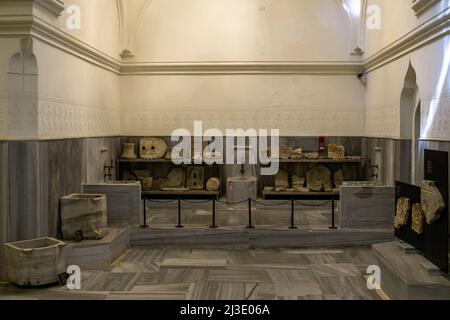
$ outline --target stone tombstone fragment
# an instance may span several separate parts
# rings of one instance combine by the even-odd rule
[[[219,179],[215,177],[211,178],[207,181],[206,188],[207,191],[219,191],[220,189],[221,183]]]
[[[412,230],[418,234],[423,234],[424,230],[424,217],[421,204],[417,203],[412,205]]]
[[[135,152],[135,147],[134,143],[124,143],[123,146],[123,151],[121,157],[121,158],[126,159],[136,159],[137,157],[136,153]]]
[[[345,180],[343,170],[341,169],[334,173],[334,184],[337,189],[339,189],[343,184]]]
[[[425,217],[428,224],[432,224],[440,218],[440,213],[444,210],[446,206],[445,201],[442,195],[436,185],[434,181],[426,181],[426,180],[422,182],[421,189],[421,203],[423,212]]]
[[[167,145],[165,141],[159,138],[144,138],[140,139],[140,156],[142,159],[146,159],[151,160],[161,159],[165,156],[167,149]]]
[[[140,179],[142,191],[151,191],[153,187],[153,178],[151,177],[144,177],[140,178]]]
[[[334,159],[338,160],[341,159],[345,159],[345,147],[341,145],[331,144],[329,144],[328,147],[328,156],[330,159]]]
[[[11,283],[21,286],[41,286],[55,283],[59,281],[59,276],[65,272],[65,261],[63,248],[66,244],[64,242],[51,238],[41,238],[4,244],[4,253],[7,277]]]
[[[189,166],[187,170],[187,188],[188,188],[192,190],[202,190],[204,187],[204,167],[200,166]]]
[[[87,240],[97,240],[102,238],[107,235],[107,204],[105,195],[83,194],[73,194],[68,196],[63,197],[60,202],[61,206],[61,227],[63,239],[68,240],[77,240],[78,238],[77,233],[81,233],[83,238]]]
[[[168,178],[162,179],[161,183],[160,188],[166,188],[164,189],[171,188],[184,188],[185,186],[185,181],[186,177],[185,172],[182,168],[176,168],[172,169],[167,177]]]
[[[398,199],[397,203],[396,214],[394,221],[394,226],[396,229],[400,229],[401,227],[406,226],[408,222],[409,214],[411,207],[411,202],[409,198],[403,197]]]
[[[169,161],[172,160],[172,148],[168,148],[165,154],[164,159]]]
[[[305,153],[304,155],[306,159],[311,160],[318,160],[319,158],[319,153],[317,152],[311,152],[309,153]]]
[[[275,189],[278,191],[284,191],[289,188],[288,172],[287,174],[287,172],[283,170],[279,170],[276,176],[275,177]]]
[[[292,147],[284,146],[280,146],[279,153],[279,158],[282,160],[289,160],[293,151],[293,149]]]
[[[298,177],[297,175],[293,175],[292,178],[292,188],[294,189],[298,189],[303,187],[305,183],[305,178]]]
[[[321,192],[323,191],[328,192],[332,192],[332,176],[331,172],[328,168],[324,166],[319,165],[314,167],[307,172],[307,186],[311,191],[316,192]]]
[[[300,148],[296,148],[298,149],[294,149],[291,154],[291,159],[295,160],[299,160],[303,158],[303,150]]]

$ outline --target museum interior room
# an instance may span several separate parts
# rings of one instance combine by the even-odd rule
[[[449,254],[450,50],[450,0],[0,0],[0,300],[382,300],[450,300]]]

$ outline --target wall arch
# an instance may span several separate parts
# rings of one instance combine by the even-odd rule
[[[8,126],[7,131],[7,137],[11,140],[20,140],[33,139],[37,138],[38,132],[38,65],[36,57],[33,52],[33,43],[31,39],[27,38],[21,41],[20,50],[11,57],[8,64],[7,81],[7,122]]]

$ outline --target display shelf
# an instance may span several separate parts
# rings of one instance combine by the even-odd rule
[[[298,164],[306,163],[304,164],[311,163],[335,163],[339,164],[352,163],[360,163],[364,161],[363,157],[360,159],[321,159],[313,160],[305,159],[295,160],[291,159],[287,160],[279,160],[279,163],[300,163]]]
[[[220,193],[219,191],[194,190],[184,191],[168,191],[157,190],[153,191],[142,191],[142,197],[148,199],[179,199],[177,198],[186,199],[193,199],[191,198],[203,199],[214,198],[219,199]]]

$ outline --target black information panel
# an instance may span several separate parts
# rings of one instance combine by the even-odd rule
[[[412,211],[409,212],[408,224],[400,229],[396,230],[396,237],[408,243],[424,253],[424,256],[445,272],[448,273],[448,225],[449,221],[448,198],[448,153],[439,151],[425,150],[425,167],[424,180],[436,181],[436,185],[443,196],[447,205],[445,209],[441,212],[439,220],[430,225],[424,222],[424,230],[423,234],[419,235],[412,230]],[[421,203],[421,187],[398,182],[396,184],[396,199],[403,197],[408,197],[411,201],[411,206],[416,203]]]
[[[425,171],[424,176],[425,180],[435,181],[440,192],[445,199],[446,207],[441,214],[440,219],[431,225],[425,224],[425,257],[434,263],[442,270],[448,273],[448,226],[449,222],[448,197],[448,181],[449,177],[448,168],[448,153],[439,151],[425,150]]]
[[[418,250],[425,252],[425,234],[418,235],[417,233],[412,230],[412,209],[410,209],[408,222],[407,225],[399,229],[396,229],[396,237],[404,241],[414,247]],[[411,199],[411,206],[416,203],[421,203],[421,188],[417,186],[404,183],[400,182],[396,182],[396,204],[398,199],[404,197]]]

